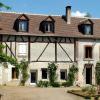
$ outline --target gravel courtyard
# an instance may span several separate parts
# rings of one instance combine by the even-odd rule
[[[68,88],[43,88],[29,87],[12,87],[4,86],[0,86],[0,93],[4,95],[3,96],[2,100],[83,100],[82,98],[71,94],[67,93]]]

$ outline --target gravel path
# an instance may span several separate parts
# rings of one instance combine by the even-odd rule
[[[2,93],[4,95],[2,99],[3,100],[85,100],[80,97],[67,93],[68,88],[42,88],[28,87],[9,87],[7,86],[3,87],[5,86],[0,86],[0,93]]]

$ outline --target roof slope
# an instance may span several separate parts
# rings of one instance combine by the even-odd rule
[[[49,16],[37,15],[32,15],[26,14],[26,15],[29,19],[29,32],[25,33],[26,32],[18,32],[13,28],[15,21],[21,14],[9,13],[0,13],[0,34],[18,35],[29,35],[44,36],[60,36],[73,37],[88,38],[86,37],[91,38],[100,38],[100,19],[91,19],[91,20],[93,23],[93,35],[89,36],[83,35],[80,31],[79,33],[78,27],[79,23],[86,19],[87,18],[82,18],[72,17],[71,20],[71,24],[67,24],[65,20],[61,17],[63,16],[52,16],[52,17],[55,21],[55,32],[53,33],[43,33],[43,32],[39,30],[40,23]]]

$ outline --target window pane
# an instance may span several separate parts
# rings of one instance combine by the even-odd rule
[[[18,49],[18,54],[21,55],[26,55],[27,51],[27,47],[26,43],[19,43],[18,46],[19,44]]]
[[[20,21],[19,24],[19,31],[27,31],[27,21]]]
[[[53,23],[49,22],[46,22],[45,25],[45,31],[48,32],[53,32]]]
[[[85,47],[85,58],[92,58],[92,47]]]
[[[42,79],[47,79],[47,69],[42,69]]]
[[[92,34],[91,31],[92,33],[91,29],[91,25],[85,25],[84,30],[85,34],[88,35]]]
[[[60,73],[60,79],[65,80],[67,79],[67,70],[61,70]]]

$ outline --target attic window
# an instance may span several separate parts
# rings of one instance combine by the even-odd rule
[[[47,32],[54,32],[54,24],[51,22],[47,22],[49,21],[45,22],[44,27],[44,31]]]
[[[20,20],[18,24],[18,30],[21,32],[27,32],[28,30],[28,21],[26,20]]]
[[[19,32],[28,32],[29,28],[28,30],[29,26],[28,28],[29,22],[29,18],[24,14],[23,14],[19,16],[16,20],[14,24],[14,29]]]
[[[55,20],[50,16],[46,17],[40,24],[40,27],[39,28],[42,32],[47,33],[54,33],[55,29]]]
[[[84,27],[84,34],[87,35],[92,35],[92,25],[88,24],[85,24]]]

